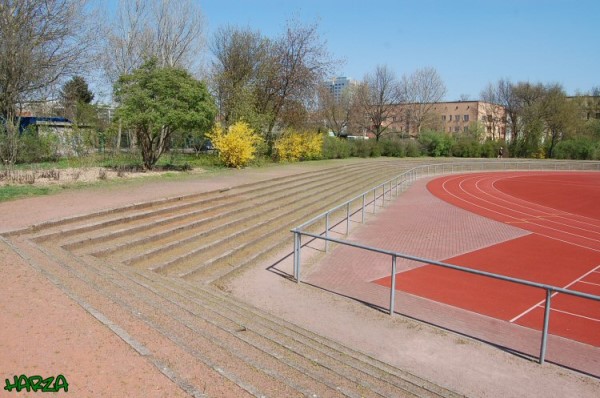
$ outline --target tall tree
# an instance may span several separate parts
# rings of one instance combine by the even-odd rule
[[[264,37],[257,31],[232,27],[223,28],[217,31],[211,43],[210,47],[215,59],[212,64],[213,91],[216,95],[222,121],[229,125],[240,120],[246,121],[263,134],[269,146],[273,144],[275,134],[278,130],[288,126],[300,127],[308,122],[310,112],[315,103],[315,94],[320,83],[333,67],[333,62],[328,53],[324,42],[318,32],[317,25],[304,25],[293,21],[288,23],[282,36],[273,39]]]
[[[90,89],[85,79],[80,76],[74,76],[73,78],[64,84],[60,91],[59,96],[60,102],[63,109],[62,114],[66,117],[77,123],[84,122],[82,119],[83,115],[88,113],[84,110],[88,109],[95,96]]]
[[[59,83],[65,78],[79,72],[85,64],[91,60],[89,56],[93,43],[88,29],[93,26],[86,22],[89,13],[86,0],[48,0],[44,1],[20,0],[0,0],[0,114],[5,121],[4,125],[6,132],[2,147],[2,160],[13,164],[17,155],[19,113],[24,103],[39,100],[44,97],[44,91]]]
[[[355,87],[350,86],[345,88],[338,96],[334,95],[328,85],[323,85],[318,89],[319,105],[319,110],[322,120],[324,120],[327,128],[337,136],[339,136],[343,133],[348,131],[351,123],[351,118],[354,106],[355,96]]]
[[[123,76],[119,79],[115,87],[115,95],[121,104],[118,113],[122,119],[125,126],[134,131],[141,150],[144,167],[148,169],[152,168],[164,152],[168,149],[168,145],[174,134],[200,130],[205,132],[209,130],[213,123],[216,112],[214,102],[205,85],[191,76],[187,71],[181,69],[168,67],[158,67],[157,61],[153,59],[131,73]]]
[[[291,20],[287,25],[286,29],[282,37],[270,43],[266,63],[262,69],[257,86],[258,111],[266,116],[265,137],[270,145],[273,141],[273,131],[276,126],[283,127],[290,124],[291,120],[283,116],[297,115],[299,111],[308,107],[314,99],[314,94],[318,86],[330,72],[334,64],[327,50],[325,43],[319,35],[317,25],[303,25]]]
[[[404,102],[406,111],[405,116],[408,120],[409,125],[413,126],[418,135],[427,122],[432,122],[438,116],[433,113],[434,104],[442,101],[446,93],[446,87],[442,79],[434,68],[427,67],[419,69],[410,75],[403,75],[401,85],[401,95]]]
[[[260,117],[257,111],[256,87],[263,69],[266,64],[267,57],[268,40],[257,31],[228,26],[217,30],[209,46],[214,58],[211,65],[211,76],[212,88],[215,95],[219,111],[220,120],[226,127],[239,121],[243,120],[255,128],[260,128]]]
[[[486,120],[482,123],[482,127],[485,126],[486,131],[486,135],[490,137],[494,140],[499,139],[506,139],[506,134],[505,130],[502,138],[502,132],[499,127],[505,124],[504,118],[506,120],[506,110],[503,106],[499,105],[502,100],[498,87],[490,83],[480,94],[480,98],[484,103],[483,108],[486,114]],[[496,138],[496,132],[498,132],[498,136]]]
[[[545,87],[545,92],[539,103],[538,108],[539,116],[543,119],[545,134],[545,138],[546,156],[552,158],[554,149],[558,143],[573,136],[582,123],[576,103],[568,99],[564,91],[559,84],[551,85]]]
[[[159,66],[178,67],[193,70],[197,65],[200,52],[204,44],[204,19],[198,4],[192,0],[119,0],[116,15],[106,26],[102,65],[108,80],[113,85],[122,74],[131,72],[142,65],[146,60],[155,57]]]
[[[358,125],[374,134],[377,141],[385,134],[390,123],[390,118],[395,115],[396,105],[402,102],[401,88],[394,72],[386,66],[377,66],[374,73],[366,75],[363,80],[356,88],[356,98],[354,115],[353,117]]]

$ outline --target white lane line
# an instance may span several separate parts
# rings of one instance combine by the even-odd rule
[[[546,300],[544,299],[534,305],[525,311],[515,317],[508,322],[513,323],[520,318],[532,311],[536,308],[541,306],[542,307]],[[580,277],[563,287],[565,289],[567,289],[574,284],[577,283],[586,277],[599,269],[600,269],[600,264],[593,269],[589,271]],[[553,297],[559,294],[557,291],[550,296]]]

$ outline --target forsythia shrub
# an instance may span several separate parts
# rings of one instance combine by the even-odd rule
[[[240,168],[248,164],[254,157],[257,146],[262,140],[246,122],[238,122],[233,125],[225,132],[220,125],[216,125],[211,132],[207,135],[211,140],[215,148],[218,150],[220,159],[229,167],[233,167]]]
[[[318,159],[322,157],[323,139],[323,135],[321,134],[312,132],[308,133],[301,133],[290,131],[286,132],[275,142],[274,147],[277,158],[281,161],[287,161],[294,162],[300,160]]]

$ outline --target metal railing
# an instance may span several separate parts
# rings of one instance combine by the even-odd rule
[[[326,252],[330,242],[391,256],[391,282],[389,298],[389,314],[394,315],[396,262],[400,258],[468,273],[522,285],[545,290],[546,294],[544,310],[544,316],[540,346],[539,363],[544,364],[546,355],[549,321],[551,306],[551,299],[554,294],[560,293],[600,302],[600,296],[593,295],[559,287],[477,270],[388,250],[381,249],[345,240],[330,237],[329,233],[332,227],[332,215],[341,212],[345,215],[333,225],[339,225],[345,223],[345,235],[349,234],[351,216],[361,212],[361,222],[364,224],[368,206],[373,205],[372,213],[376,213],[377,199],[384,207],[387,196],[391,202],[393,191],[397,197],[398,192],[405,189],[417,179],[437,175],[482,171],[516,170],[541,171],[547,170],[560,171],[586,170],[595,171],[600,170],[600,162],[544,161],[507,162],[503,161],[489,162],[445,163],[419,166],[409,170],[305,222],[291,231],[294,235],[294,248],[293,265],[294,278],[298,284],[301,280],[301,261],[302,235],[307,236],[313,239],[324,240]],[[305,230],[318,222],[325,220],[325,231],[320,233],[313,233]],[[359,209],[351,212],[352,204],[359,201]]]

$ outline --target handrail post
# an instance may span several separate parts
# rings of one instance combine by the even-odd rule
[[[349,233],[350,223],[350,202],[348,202],[346,206],[346,237]]]
[[[328,211],[326,214],[326,230],[325,234],[326,238],[329,238],[330,220],[330,214]],[[325,251],[328,252],[329,244],[329,240],[326,240],[325,243]]]
[[[373,188],[373,214],[375,214],[376,210],[376,188],[377,187]]]
[[[392,262],[391,279],[390,298],[389,313],[391,317],[394,313],[395,295],[395,290],[396,282],[395,278],[396,272],[396,267],[397,257],[394,255],[392,255]]]
[[[364,225],[365,221],[365,214],[366,198],[366,194],[365,192],[362,196],[362,222]]]
[[[294,276],[298,284],[300,281],[300,260],[301,240],[300,233],[296,230],[294,230]]]
[[[543,326],[540,353],[539,363],[544,364],[546,353],[548,332],[549,324],[549,320],[551,303],[552,289],[546,289],[546,299],[544,315],[544,322]]]

